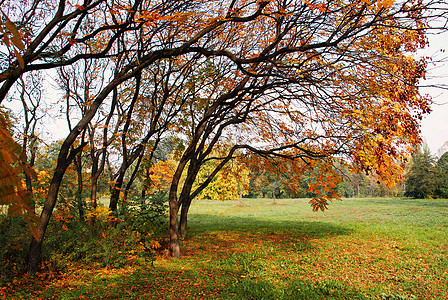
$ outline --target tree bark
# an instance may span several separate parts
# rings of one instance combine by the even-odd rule
[[[124,179],[125,173],[127,169],[127,167],[126,166],[125,170],[120,170],[120,172],[118,176],[115,181],[114,185],[112,188],[110,199],[109,207],[112,212],[116,212],[118,207],[118,203],[121,189]]]
[[[177,196],[175,195],[173,196],[170,192],[170,199],[169,203],[170,213],[170,248],[172,257],[176,258],[180,258],[180,246],[179,242],[178,225],[178,211]]]
[[[189,208],[191,204],[192,199],[191,194],[192,188],[200,167],[200,165],[196,158],[192,158],[194,159],[190,159],[190,164],[188,168],[187,175],[183,187],[182,191],[179,198],[178,205],[178,209],[181,208],[180,225],[180,234],[184,239],[187,234],[187,220]]]
[[[147,187],[144,183],[142,186],[141,197],[143,200],[146,196],[147,192]],[[149,178],[150,175],[149,170],[148,168],[145,168],[145,177],[148,178]]]
[[[187,233],[187,221],[189,208],[191,204],[191,201],[184,201],[181,207],[180,226],[180,235],[184,238],[186,237]]]
[[[90,210],[96,210],[97,206],[97,190],[98,182],[97,184],[98,178],[97,176],[92,176],[91,181],[90,200]],[[88,219],[88,224],[92,227],[94,226],[96,219],[94,212]]]
[[[33,238],[31,242],[27,257],[28,265],[28,271],[30,274],[34,274],[37,272],[39,263],[40,263],[42,250],[42,246],[46,230],[54,208],[55,204],[56,204],[58,192],[61,184],[64,173],[69,164],[68,160],[67,161],[59,162],[52,179],[44,206],[40,217],[40,221],[37,225],[37,234]]]
[[[237,186],[239,198],[239,203],[241,207],[242,204],[242,190],[241,185],[239,180],[237,178]]]
[[[85,218],[84,216],[85,214],[83,201],[82,196],[83,190],[83,186],[82,165],[82,161],[81,152],[80,152],[75,159],[75,163],[77,174],[78,183],[76,197],[77,204],[78,208],[79,218],[81,222],[85,222]]]
[[[180,178],[188,160],[184,156],[180,161],[173,177],[170,189],[169,196],[169,207],[170,221],[169,225],[170,241],[170,248],[171,256],[175,258],[180,258],[179,230],[178,216],[179,206],[177,196],[177,192],[180,180]]]

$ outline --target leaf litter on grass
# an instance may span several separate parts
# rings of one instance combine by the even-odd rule
[[[208,214],[191,214],[190,236],[182,241],[182,259],[172,259],[160,254],[152,265],[138,262],[119,269],[90,267],[74,264],[61,274],[46,275],[32,280],[25,278],[16,283],[15,290],[0,288],[0,298],[13,299],[83,299],[164,299],[256,299],[260,297],[270,299],[448,299],[448,281],[446,251],[447,227],[432,227],[428,219],[419,224],[413,224],[419,213],[429,217],[425,208],[434,209],[431,205],[420,205],[415,201],[395,200],[391,203],[382,200],[372,203],[355,200],[359,206],[354,209],[362,212],[364,203],[373,215],[363,213],[361,222],[356,218],[344,213],[344,208],[353,208],[353,203],[337,202],[337,207],[323,219],[323,214],[311,214],[311,217],[292,219],[292,214],[285,216],[282,211],[291,210],[307,211],[297,206],[306,204],[292,200],[290,205],[262,207],[254,201],[248,205],[254,209],[252,217],[237,210],[249,207],[234,207],[230,202],[225,214],[214,216],[213,203],[205,203]],[[413,219],[390,219],[390,215],[397,215],[404,209],[414,212]],[[389,217],[381,219],[377,216],[384,210],[390,212]],[[263,220],[256,214],[258,209],[263,211]],[[269,214],[273,210],[281,210]]]

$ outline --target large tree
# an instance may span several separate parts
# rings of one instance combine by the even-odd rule
[[[436,165],[434,157],[432,157],[428,147],[424,147],[423,150],[419,147],[417,152],[412,157],[412,161],[410,169],[406,175],[405,188],[405,196],[416,198],[426,198],[435,196],[439,185],[440,179],[439,171]]]
[[[334,196],[335,183],[338,181],[332,166],[334,158],[342,158],[354,168],[378,174],[379,179],[391,185],[399,181],[403,169],[400,162],[410,150],[409,146],[419,143],[419,121],[424,113],[428,113],[430,101],[419,94],[417,84],[425,72],[425,60],[415,60],[411,54],[426,43],[425,35],[427,6],[417,1],[390,2],[384,1],[353,3],[336,1],[314,2],[290,1],[271,1],[252,6],[233,1],[232,12],[246,22],[229,22],[221,25],[217,50],[201,49],[216,70],[209,71],[212,83],[219,83],[219,88],[196,92],[195,114],[187,114],[190,139],[173,179],[170,197],[172,251],[174,256],[179,256],[177,210],[181,209],[180,232],[185,235],[188,210],[193,198],[201,191],[236,152],[253,152],[266,158],[273,157],[289,158],[295,162],[274,167],[302,171],[307,168],[319,170],[310,190],[318,195],[312,203],[315,209],[324,209],[329,199]],[[221,161],[200,187],[193,186],[201,166],[211,159]],[[212,149],[225,143],[234,145],[222,156],[210,158]],[[179,187],[179,179],[185,171],[187,175],[184,184]],[[202,77],[198,73],[196,84]]]

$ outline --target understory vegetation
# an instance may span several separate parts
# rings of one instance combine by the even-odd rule
[[[64,230],[62,222],[52,221],[40,273],[34,277],[25,275],[8,279],[8,269],[20,267],[20,256],[26,253],[27,241],[16,230],[5,232],[5,222],[14,222],[14,229],[23,225],[16,219],[2,219],[2,238],[8,241],[9,249],[1,251],[2,270],[0,299],[248,299],[446,299],[448,295],[448,260],[446,256],[448,236],[448,199],[367,198],[361,199],[345,199],[332,203],[326,212],[311,212],[307,199],[276,199],[275,204],[272,199],[243,199],[242,205],[237,201],[222,201],[200,200],[192,203],[189,221],[189,235],[181,241],[182,249],[181,260],[168,257],[163,236],[156,239],[156,233],[147,228],[158,228],[153,224],[143,229],[142,220],[153,220],[145,217],[146,205],[132,212],[122,212],[121,220],[115,225],[99,216],[94,229],[83,227],[77,222],[65,222],[68,230]],[[137,215],[140,221],[132,224],[135,219],[122,217],[127,213]],[[144,234],[153,233],[147,244]],[[2,239],[1,247],[6,245]]]
[[[83,222],[73,217],[74,207],[62,205],[57,209],[48,229],[48,235],[43,253],[43,262],[41,266],[41,273],[63,272],[68,271],[73,265],[84,266],[94,266],[100,268],[118,268],[125,267],[129,262],[138,260],[145,264],[153,262],[156,254],[155,250],[160,248],[165,244],[167,223],[166,193],[159,193],[142,199],[138,198],[130,201],[117,215],[112,215],[109,210],[102,205],[87,215],[89,222]],[[26,254],[30,241],[29,226],[23,220],[22,216],[10,217],[0,215],[0,284],[9,284],[14,281],[17,275],[26,272]]]

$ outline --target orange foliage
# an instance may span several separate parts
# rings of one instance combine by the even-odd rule
[[[155,164],[149,168],[149,178],[143,177],[143,181],[149,186],[150,190],[154,193],[154,192],[167,191],[170,187],[171,182],[175,171],[176,166],[176,162],[172,160],[165,161],[160,161]]]

